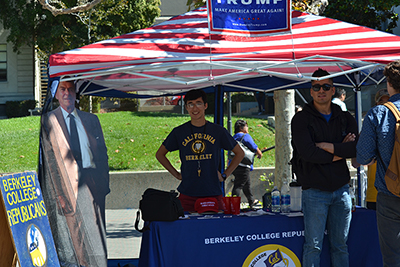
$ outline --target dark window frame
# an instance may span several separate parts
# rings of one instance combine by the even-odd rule
[[[0,44],[0,54],[3,53],[5,54],[5,60],[1,60],[1,56],[0,58],[0,82],[4,82],[7,81],[7,44],[1,43]],[[4,64],[5,64],[5,68],[2,68],[1,65]]]

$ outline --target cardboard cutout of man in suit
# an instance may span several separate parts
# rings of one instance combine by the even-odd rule
[[[107,151],[100,123],[97,116],[75,109],[76,92],[74,82],[59,82],[55,97],[61,105],[54,110],[42,115],[41,144],[42,162],[39,176],[45,202],[59,259],[62,266],[107,266],[107,255],[105,221],[105,198],[109,191],[109,172]]]

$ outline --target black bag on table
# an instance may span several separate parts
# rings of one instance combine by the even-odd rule
[[[137,217],[135,223],[135,229],[140,232],[142,232],[149,229],[149,228],[145,226],[141,229],[138,228],[140,217],[140,213],[142,213],[142,218],[145,222],[158,221],[176,221],[179,217],[184,216],[184,211],[180,201],[178,198],[178,193],[173,190],[169,192],[151,188],[145,190],[139,203],[139,209],[137,213]]]

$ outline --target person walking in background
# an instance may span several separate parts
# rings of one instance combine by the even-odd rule
[[[396,119],[392,112],[385,105],[377,105],[369,110],[364,118],[359,140],[357,146],[357,163],[364,165],[370,165],[376,162],[377,164],[375,186],[378,191],[376,203],[376,212],[380,246],[383,258],[383,266],[389,266],[391,267],[400,266],[400,198],[394,195],[388,190],[385,180],[385,174],[390,162],[395,141]],[[387,81],[387,90],[390,96],[389,101],[393,103],[400,110],[400,60],[389,63],[386,67],[383,73],[386,77]]]
[[[375,104],[378,105],[382,105],[389,101],[390,96],[388,91],[387,88],[382,88],[376,93],[375,98]]]
[[[265,94],[266,93],[257,91],[255,94],[256,99],[258,104],[258,113],[259,111],[258,115],[261,115],[265,113],[265,101],[266,99]]]
[[[240,163],[233,172],[234,178],[234,185],[232,191],[232,196],[239,196],[242,190],[248,201],[250,208],[251,208],[258,203],[258,200],[255,200],[251,191],[250,177],[250,173],[253,169],[253,165],[247,165]],[[247,147],[255,153],[259,159],[262,157],[262,152],[255,143],[249,133],[248,129],[248,125],[246,121],[242,120],[237,120],[234,127],[235,131],[235,135],[233,137],[236,141],[240,141]]]
[[[376,205],[377,191],[374,184],[375,183],[376,169],[376,162],[371,165],[368,166],[367,174],[368,180],[366,195],[366,198],[367,208],[370,209],[376,210]],[[375,97],[375,101],[376,105],[382,105],[388,101],[390,97],[390,96],[386,88],[382,88],[376,93]]]
[[[304,218],[304,232],[305,242],[303,248],[303,258],[302,267],[320,267],[320,259],[325,231],[327,229],[330,246],[331,263],[333,267],[349,267],[349,256],[346,242],[347,242],[351,218],[352,203],[349,193],[350,174],[345,158],[354,158],[356,154],[356,143],[357,125],[355,120],[349,112],[343,112],[339,106],[332,104],[332,97],[335,92],[332,79],[312,80],[310,92],[313,101],[305,105],[302,111],[295,114],[292,120],[291,125],[293,153],[292,166],[298,180],[302,187],[302,203]],[[329,76],[328,72],[322,69],[317,69],[311,77],[320,77]]]
[[[233,138],[226,129],[219,125],[207,121],[205,117],[205,111],[208,107],[207,96],[203,90],[199,89],[187,92],[184,99],[186,108],[190,116],[190,121],[174,128],[161,145],[156,154],[157,159],[163,167],[167,170],[177,179],[181,181],[178,190],[180,193],[179,198],[185,211],[195,211],[195,203],[197,199],[207,197],[214,197],[218,201],[219,209],[223,210],[222,190],[220,182],[225,181],[227,177],[231,174],[244,157],[244,153],[240,146]],[[230,165],[221,173],[219,170],[221,155],[221,149],[234,151],[235,155]],[[166,156],[167,152],[179,150],[181,162],[181,172],[178,172]]]
[[[345,103],[344,102],[344,101],[346,97],[346,91],[344,89],[340,88],[336,88],[334,98],[333,96],[332,103],[339,105],[343,111],[347,111],[347,108]]]

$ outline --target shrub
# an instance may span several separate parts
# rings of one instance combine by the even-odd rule
[[[256,102],[255,95],[254,97],[253,93],[233,93],[231,97],[232,112],[234,113],[238,112],[236,110],[236,103],[243,102]]]
[[[120,108],[117,110],[122,111],[138,111],[138,99],[136,98],[122,98],[124,99],[120,99]]]
[[[34,109],[36,106],[38,102],[35,100],[24,100],[22,101],[6,101],[6,114],[8,118],[22,117],[27,116],[30,114],[28,110],[30,109]]]
[[[100,103],[106,98],[104,97],[100,97],[92,96],[92,113],[99,113],[100,111]],[[89,102],[89,96],[85,95],[83,96],[81,96],[79,102],[79,106],[80,110],[84,111],[89,112],[90,107]]]

